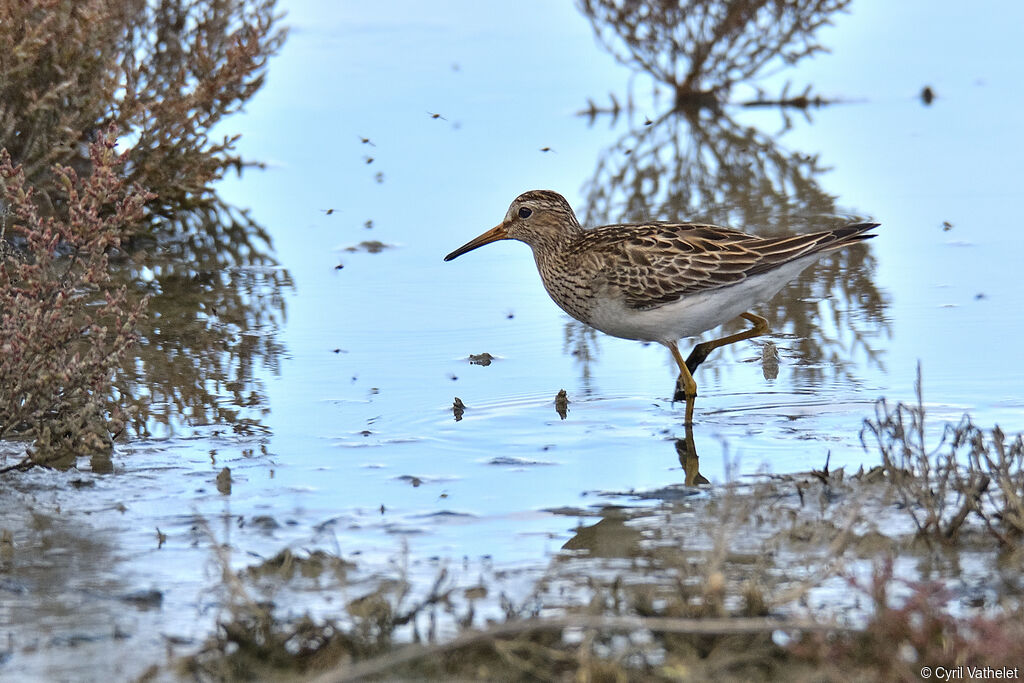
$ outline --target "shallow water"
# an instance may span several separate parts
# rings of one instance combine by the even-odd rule
[[[117,676],[136,675],[168,653],[194,650],[218,614],[220,569],[210,543],[227,544],[235,569],[289,548],[322,548],[357,562],[361,570],[336,589],[351,598],[364,578],[390,571],[403,552],[412,577],[428,581],[445,562],[467,578],[495,566],[535,573],[603,504],[646,505],[641,494],[684,483],[675,439],[683,439],[682,406],[670,401],[675,372],[665,348],[588,333],[547,299],[526,246],[502,241],[443,264],[442,256],[501,220],[511,199],[529,188],[563,192],[585,222],[672,218],[714,219],[752,230],[806,230],[845,215],[879,220],[878,238],[811,268],[760,312],[771,319],[780,363],[775,377],[762,361],[764,338],[715,353],[699,371],[694,437],[702,474],[714,483],[754,472],[877,464],[878,455],[860,445],[860,428],[877,398],[909,399],[919,361],[934,431],[968,410],[978,424],[1024,428],[1024,358],[1020,353],[1018,203],[1023,141],[1016,132],[1024,56],[1017,48],[1021,9],[1010,5],[986,12],[921,3],[857,4],[819,36],[831,50],[756,85],[773,94],[787,81],[844,102],[823,108],[783,114],[734,106],[699,126],[662,114],[671,103],[595,44],[589,23],[567,3],[451,3],[439,8],[408,2],[371,10],[358,3],[289,2],[290,38],[249,111],[224,126],[243,133],[242,155],[269,162],[270,169],[223,181],[220,193],[270,232],[276,263],[193,264],[213,276],[209,288],[161,283],[166,296],[184,307],[163,325],[192,341],[183,356],[218,369],[204,389],[250,422],[216,420],[203,398],[179,407],[154,389],[154,410],[174,426],[117,446],[113,474],[36,472],[3,478],[2,527],[13,530],[15,552],[0,580],[0,672],[25,678],[104,678],[115,659]],[[711,178],[712,192],[672,198],[672,159]],[[588,121],[574,112],[610,102],[608,92],[634,97],[635,111]],[[790,172],[780,196],[722,189],[733,172],[755,187]],[[214,479],[223,466],[231,467],[231,495],[219,492]],[[652,200],[640,207],[630,201],[634,178]],[[182,369],[149,363],[169,373],[156,384],[179,382]],[[564,420],[554,407],[561,388],[570,400]],[[939,96],[929,107],[917,95],[926,84]],[[483,351],[496,357],[487,367],[467,361]],[[732,156],[709,162],[706,151],[725,148]],[[457,396],[466,407],[458,422],[451,408]],[[734,100],[753,97],[752,88],[739,86]],[[186,330],[194,319],[211,339]],[[389,248],[357,246],[374,239]]]

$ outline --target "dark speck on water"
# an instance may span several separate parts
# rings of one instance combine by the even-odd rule
[[[347,247],[344,251],[351,252],[364,251],[368,253],[378,253],[384,250],[392,247],[392,246],[376,240],[366,240],[368,241],[363,241],[356,245]]]
[[[417,517],[426,518],[472,518],[476,517],[475,515],[468,513],[452,511],[453,510],[440,510],[440,511],[419,515]]]
[[[488,465],[507,466],[515,466],[519,467],[526,466],[545,466],[555,464],[549,461],[533,460],[519,457],[507,456],[497,456],[488,461]]]
[[[134,605],[142,609],[158,607],[162,604],[163,598],[162,592],[158,590],[138,590],[119,596],[120,600]]]
[[[268,532],[278,528],[281,526],[274,517],[267,515],[256,515],[249,521],[252,525],[266,532]]]

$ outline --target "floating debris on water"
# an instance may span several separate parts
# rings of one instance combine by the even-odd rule
[[[365,240],[356,245],[350,246],[345,248],[344,251],[349,252],[353,252],[364,251],[368,253],[378,253],[386,249],[394,248],[390,245],[377,240]]]
[[[459,397],[454,397],[453,410],[454,418],[456,422],[461,421],[464,411],[466,407],[462,401]]]
[[[488,367],[494,359],[496,358],[489,353],[485,352],[480,354],[470,354],[468,358],[470,364],[473,364]]]
[[[773,380],[777,378],[779,371],[780,359],[780,355],[776,346],[772,341],[766,341],[762,348],[762,369],[765,380]]]
[[[569,401],[567,397],[567,393],[565,389],[560,389],[555,398],[554,402],[556,411],[562,420],[566,419],[568,412],[568,405]]]
[[[230,468],[225,465],[216,477],[216,485],[219,492],[224,495],[230,495],[232,491],[232,480]]]
[[[497,456],[487,461],[487,465],[524,467],[525,466],[548,466],[557,464],[551,461],[537,460],[511,456]]]

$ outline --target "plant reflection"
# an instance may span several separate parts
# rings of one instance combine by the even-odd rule
[[[800,0],[789,2],[707,0],[639,2],[628,0],[578,0],[577,6],[590,21],[600,43],[621,62],[673,88],[674,110],[625,134],[599,158],[594,176],[584,189],[587,203],[583,216],[584,225],[672,220],[714,223],[768,236],[824,229],[851,221],[838,215],[834,197],[821,188],[816,178],[826,169],[816,156],[782,149],[771,136],[735,122],[722,107],[734,84],[766,75],[770,68],[787,66],[825,49],[814,34],[849,5],[849,0]],[[872,363],[882,364],[875,339],[890,332],[886,318],[887,298],[871,282],[876,263],[866,245],[830,253],[771,301],[755,309],[771,321],[774,333],[793,337],[793,353],[806,362],[797,369],[807,381],[820,380],[823,362],[843,373],[854,351],[863,352]],[[582,334],[580,324],[570,320],[565,333],[566,347],[582,363],[584,379],[589,376],[589,362],[598,352],[594,336]],[[802,96],[778,98],[774,103],[805,107],[815,102],[807,88]],[[778,354],[764,349],[766,377],[776,372],[768,361]],[[725,335],[742,328],[738,320],[718,331]],[[592,103],[589,113],[592,119],[600,112]],[[619,113],[618,101],[613,97],[613,116]]]
[[[600,156],[594,176],[585,187],[584,225],[681,219],[725,225],[764,235],[776,235],[824,229],[850,222],[850,217],[838,216],[834,197],[822,189],[815,178],[826,170],[816,156],[785,150],[771,137],[753,128],[741,126],[724,113],[705,109],[668,114],[653,124],[630,131]],[[757,306],[755,311],[771,320],[774,333],[793,337],[795,354],[805,361],[798,369],[807,380],[820,380],[822,362],[844,372],[854,351],[862,352],[873,364],[883,362],[875,339],[888,334],[887,297],[872,283],[876,262],[866,246],[861,245],[828,254],[767,304]],[[574,321],[567,323],[567,349],[586,365],[597,351],[594,339],[573,330],[581,325]],[[727,324],[721,331],[725,335],[743,328],[741,321]],[[829,320],[829,326],[820,325],[822,318]]]
[[[643,541],[642,531],[626,523],[633,516],[633,507],[607,506],[600,511],[601,520],[594,525],[577,527],[575,535],[562,546],[562,550],[586,550],[592,557],[635,557]],[[692,429],[687,428],[685,437],[672,440],[677,455],[684,474],[684,489],[680,489],[678,484],[668,486],[646,494],[639,494],[642,498],[675,501],[696,494],[695,487],[711,483],[699,471],[699,460],[694,444]]]
[[[657,0],[650,2],[631,0],[578,0],[577,6],[590,21],[599,42],[621,63],[647,73],[673,89],[676,107],[722,102],[734,84],[763,76],[774,65],[792,65],[806,57],[827,50],[814,38],[817,30],[830,23],[831,17],[848,6],[851,0],[793,0],[786,2],[763,0]]]
[[[291,276],[272,259],[270,235],[245,212],[228,206],[218,199],[200,209],[175,214],[180,237],[138,242],[130,262],[125,264],[123,274],[130,282],[150,280],[149,318],[140,325],[141,341],[115,381],[116,389],[126,398],[135,417],[134,428],[139,435],[150,435],[159,428],[169,433],[182,426],[223,424],[244,435],[262,430],[259,417],[270,410],[258,371],[261,367],[277,374],[282,347],[275,334],[286,318],[284,293],[294,285]]]

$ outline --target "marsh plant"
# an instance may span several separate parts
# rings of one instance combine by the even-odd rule
[[[114,152],[113,129],[89,147],[92,173],[83,179],[72,168],[56,165],[52,175],[63,188],[68,207],[66,215],[40,215],[22,168],[13,166],[6,150],[0,151],[0,183],[4,189],[3,237],[19,248],[6,248],[0,266],[0,439],[27,430],[36,436],[35,448],[30,451],[31,463],[51,463],[71,457],[102,452],[110,447],[104,417],[111,418],[110,430],[121,431],[125,417],[106,390],[114,372],[135,337],[134,329],[145,307],[145,298],[130,296],[126,286],[112,287],[107,253],[117,249],[128,228],[142,218],[144,202],[152,196],[137,186],[130,185],[118,174],[125,157]]]
[[[148,292],[161,290],[131,281],[133,261],[145,261],[145,248],[211,243],[225,209],[210,185],[229,171],[250,165],[233,151],[237,136],[212,137],[212,128],[242,107],[262,85],[267,61],[285,39],[271,0],[40,0],[36,2],[0,2],[0,351],[0,439],[18,436],[35,440],[22,466],[68,464],[77,456],[110,450],[112,438],[140,411],[129,411],[131,383],[115,384],[115,372],[138,337]],[[229,215],[229,223],[253,226],[246,216]]]
[[[211,137],[212,128],[247,102],[263,84],[267,59],[280,47],[285,35],[277,26],[273,0],[42,0],[35,2],[1,2],[0,13],[0,144],[22,168],[28,185],[35,188],[35,200],[47,210],[59,211],[64,194],[53,164],[74,167],[79,173],[88,168],[87,144],[111,122],[131,147],[121,174],[155,194],[147,202],[148,216],[169,218],[179,210],[202,205],[212,198],[211,182],[246,163],[232,149],[238,136]]]
[[[851,589],[865,596],[871,603],[872,615],[862,630],[834,633],[807,632],[789,645],[788,652],[796,659],[814,666],[815,680],[826,681],[875,680],[898,681],[917,681],[924,665],[952,672],[972,668],[1021,667],[1024,663],[1024,628],[1019,609],[971,616],[953,615],[947,607],[954,596],[940,581],[907,581],[896,578],[890,558],[874,564],[870,581],[849,580]],[[902,599],[894,599],[895,593],[905,593]]]
[[[1024,528],[1024,436],[1009,437],[997,426],[988,431],[978,428],[966,414],[956,425],[947,425],[936,445],[930,447],[926,423],[926,411],[922,393],[921,369],[919,365],[915,387],[916,403],[891,405],[883,399],[876,403],[875,418],[866,420],[862,438],[867,434],[874,436],[879,448],[886,477],[896,492],[904,509],[913,521],[920,537],[929,542],[952,543],[968,520],[977,516],[1002,547],[1018,547]]]

